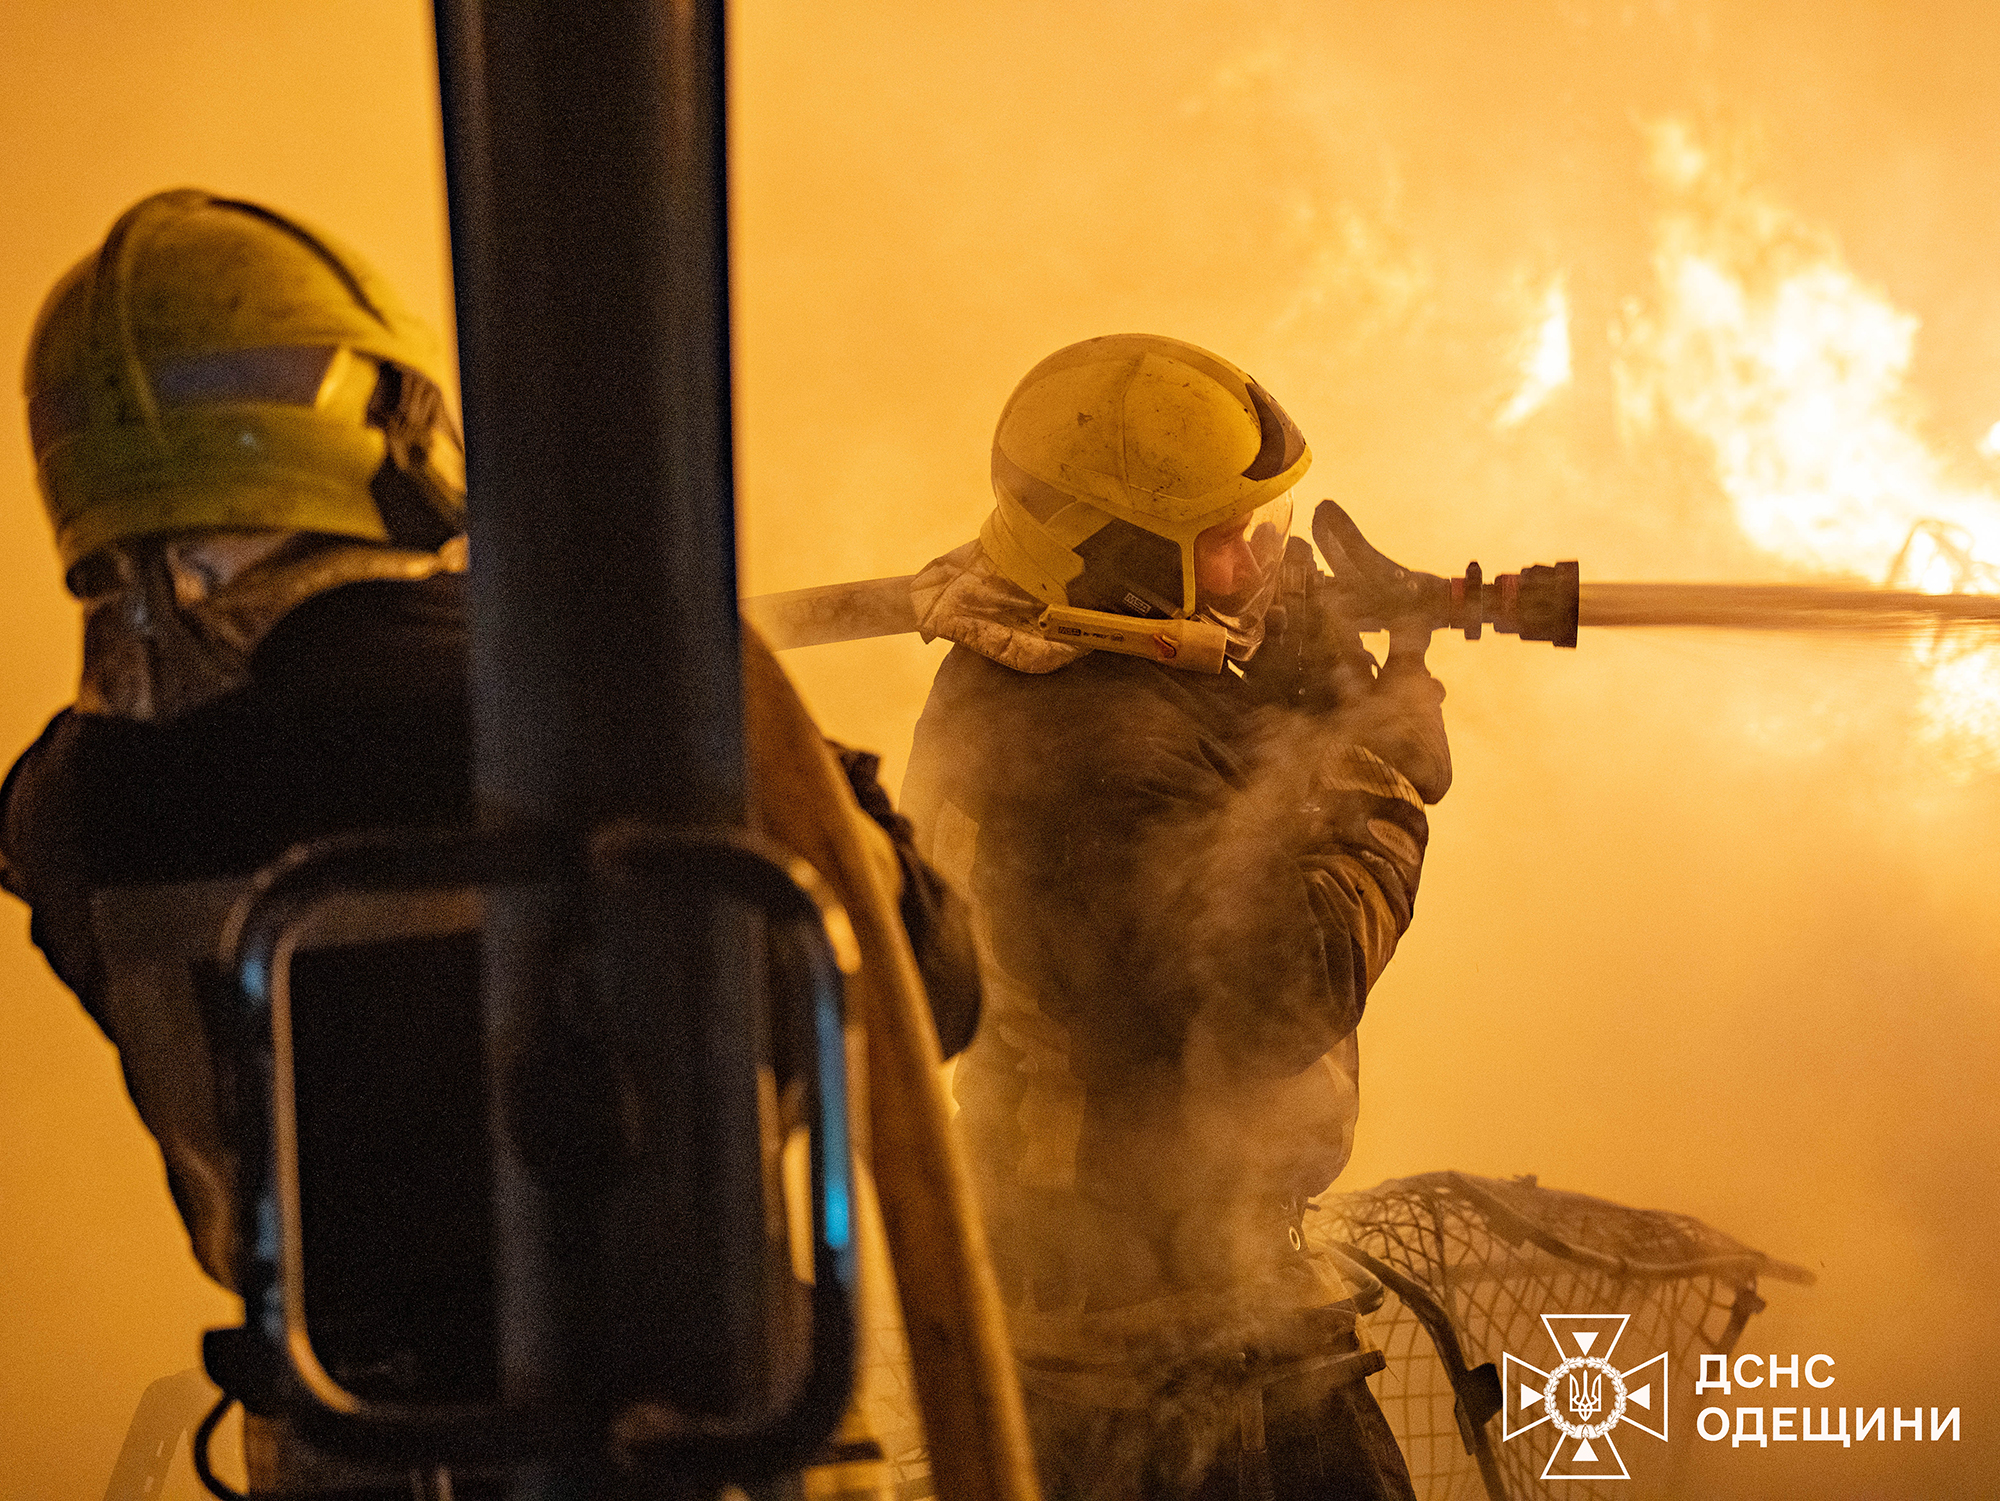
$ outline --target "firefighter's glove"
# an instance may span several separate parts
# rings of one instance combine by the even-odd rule
[[[1383,665],[1368,682],[1365,670],[1346,653],[1335,667],[1341,680],[1340,706],[1330,718],[1330,730],[1336,737],[1368,749],[1407,778],[1426,805],[1439,802],[1453,781],[1450,754],[1441,708],[1446,691],[1424,666],[1421,648],[1412,645],[1414,635],[1399,629],[1392,631],[1392,648]],[[1363,652],[1359,662],[1372,662]]]

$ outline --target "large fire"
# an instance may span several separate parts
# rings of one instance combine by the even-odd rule
[[[1547,287],[1540,300],[1538,317],[1521,341],[1519,384],[1495,417],[1495,426],[1503,430],[1515,427],[1542,408],[1555,393],[1570,383],[1572,375],[1572,363],[1566,278],[1559,274]]]
[[[1739,524],[1751,542],[1802,573],[1845,576],[1927,592],[2000,592],[2000,495],[1960,476],[1924,433],[1907,380],[1919,322],[1849,270],[1836,246],[1755,181],[1740,150],[1705,142],[1683,121],[1669,118],[1650,127],[1651,173],[1666,203],[1655,242],[1656,299],[1649,308],[1630,308],[1618,333],[1617,379],[1622,417],[1639,429],[1668,418],[1705,441]],[[2000,654],[1981,643],[1937,637],[1909,648],[1925,682],[1924,735],[1963,764],[2000,765]]]

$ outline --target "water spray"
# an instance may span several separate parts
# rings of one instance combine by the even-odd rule
[[[1642,626],[1857,633],[1906,636],[1956,627],[2000,630],[2000,595],[1925,592],[1800,584],[1671,583],[1607,582],[1581,586],[1580,621],[1591,628]]]

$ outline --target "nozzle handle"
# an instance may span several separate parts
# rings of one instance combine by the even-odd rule
[[[1331,569],[1337,591],[1354,599],[1371,621],[1380,621],[1382,629],[1391,620],[1419,617],[1435,621],[1433,629],[1449,622],[1453,589],[1451,581],[1399,565],[1374,548],[1362,534],[1357,524],[1335,501],[1325,500],[1316,508],[1311,528],[1315,543]],[[1371,628],[1356,620],[1356,628]]]
[[[1335,501],[1325,500],[1314,510],[1312,535],[1332,572],[1331,586],[1340,610],[1354,630],[1386,630],[1391,623],[1418,617],[1429,621],[1433,630],[1462,629],[1467,639],[1479,639],[1486,624],[1500,632],[1571,649],[1576,646],[1580,604],[1580,572],[1576,560],[1526,567],[1518,573],[1504,573],[1487,583],[1477,561],[1468,564],[1463,577],[1449,579],[1400,566],[1369,544],[1351,517]]]

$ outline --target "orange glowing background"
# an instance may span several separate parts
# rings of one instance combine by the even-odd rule
[[[2000,574],[2000,105],[1991,86],[2000,12],[1978,0],[1724,5],[1723,0],[1075,4],[809,6],[750,0],[733,10],[739,447],[745,592],[910,572],[978,527],[992,419],[1018,375],[1055,346],[1096,333],[1151,329],[1204,343],[1253,371],[1301,423],[1318,457],[1300,498],[1338,497],[1390,556],[1439,573],[1580,558],[1586,579],[1854,579],[1993,589]],[[1820,1275],[1813,1290],[1772,1284],[1740,1350],[1832,1354],[1842,1403],[1963,1408],[1961,1443],[1732,1449],[1677,1437],[1692,1496],[1962,1496],[2000,1476],[2000,1112],[1999,647],[1588,629],[1574,654],[1501,639],[1438,642],[1459,777],[1438,810],[1418,920],[1370,1006],[1354,1186],[1437,1167],[1510,1175],[1689,1214]],[[185,183],[273,201],[363,248],[424,314],[443,322],[450,298],[428,12],[418,0],[12,2],[0,22],[0,347],[15,361],[44,290],[138,196]],[[11,904],[0,970],[0,1498],[100,1496],[141,1390],[194,1362],[197,1331],[235,1312],[196,1272],[108,1047],[40,963]],[[0,421],[0,744],[11,756],[71,694],[78,653],[17,416]],[[798,652],[787,660],[831,734],[884,750],[893,783],[940,648],[907,638]]]

